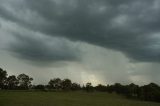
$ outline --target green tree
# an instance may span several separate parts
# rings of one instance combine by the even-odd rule
[[[19,86],[21,89],[29,89],[30,85],[31,87],[31,83],[33,79],[34,78],[30,78],[28,75],[24,74],[20,74],[19,76],[18,74],[17,80],[18,78]]]
[[[39,90],[45,90],[45,85],[39,84],[40,85],[36,85],[32,88],[34,89]]]
[[[138,97],[138,94],[139,86],[134,84],[135,83],[132,83],[127,86],[128,90],[128,95],[126,96],[131,97],[135,97],[133,98]]]
[[[0,89],[4,89],[5,84],[7,77],[7,72],[1,68],[0,69]]]
[[[88,92],[92,92],[94,90],[92,85],[93,84],[89,82],[87,83],[86,84],[86,91]]]
[[[18,81],[15,75],[10,76],[8,77],[6,82],[7,84],[8,89],[15,89],[17,87],[18,83]]]
[[[62,89],[67,90],[71,90],[72,84],[71,80],[69,79],[64,79],[61,84],[62,85]]]
[[[74,83],[72,83],[71,90],[75,91],[76,90],[80,90],[81,88],[80,84]]]
[[[107,91],[107,86],[100,84],[99,84],[94,88],[98,91],[104,92]]]
[[[55,79],[51,79],[48,84],[49,86],[49,88],[58,90],[62,88],[61,84],[62,82],[63,81],[59,78],[53,78]]]
[[[140,97],[139,95],[140,99],[149,101],[153,101],[160,102],[160,88],[157,84],[153,83],[151,83],[147,85],[141,87],[141,92],[139,93]]]

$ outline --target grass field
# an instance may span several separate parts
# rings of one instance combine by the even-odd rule
[[[121,96],[115,94],[101,93],[94,93],[76,92],[31,92],[13,91],[0,91],[0,106],[160,106],[160,104],[159,103],[145,102],[133,100],[129,100]]]

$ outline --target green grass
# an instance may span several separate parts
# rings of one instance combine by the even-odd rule
[[[160,104],[159,103],[145,102],[133,100],[129,100],[121,96],[115,94],[101,93],[94,93],[76,92],[33,92],[15,91],[0,91],[0,106],[160,106]]]

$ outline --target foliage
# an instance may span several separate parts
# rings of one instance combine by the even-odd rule
[[[8,77],[6,82],[7,86],[7,88],[12,90],[17,88],[18,82],[18,81],[15,75],[10,76]]]
[[[72,83],[70,79],[64,79],[61,84],[63,90],[70,90],[72,86]]]
[[[24,74],[20,74],[19,76],[18,74],[17,80],[18,78],[19,86],[21,89],[29,89],[30,86],[31,88],[31,82],[33,79],[34,78],[30,78],[28,75]]]
[[[36,85],[32,87],[33,89],[40,90],[45,90],[45,85],[39,84],[40,85]]]
[[[0,69],[0,89],[4,89],[6,78],[7,80],[7,72],[1,68]]]
[[[81,89],[81,88],[80,84],[76,83],[72,83],[71,90],[76,91]]]
[[[63,87],[61,87],[62,80],[59,78],[53,78],[55,79],[51,79],[48,84],[50,89],[54,89],[59,90]]]
[[[86,91],[89,92],[93,92],[94,90],[93,85],[92,87],[92,83],[88,82],[87,84],[86,82]]]

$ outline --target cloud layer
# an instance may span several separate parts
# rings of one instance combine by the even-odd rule
[[[31,30],[36,31],[52,36],[63,37],[75,41],[81,41],[104,47],[113,49],[121,51],[131,58],[135,60],[140,61],[159,62],[160,52],[159,39],[160,41],[159,33],[160,23],[159,16],[160,11],[159,6],[160,2],[157,0],[133,0],[135,1],[129,0],[119,0],[121,1],[113,0],[103,0],[99,1],[95,0],[90,1],[82,0],[71,0],[67,1],[63,0],[45,0],[33,1],[23,0],[20,2],[17,0],[15,2],[9,0],[5,1],[2,1],[0,8],[1,13],[0,16],[8,20],[16,23],[21,26],[25,27]]]
[[[69,61],[80,60],[78,59],[79,55],[75,52],[78,52],[78,48],[77,50],[74,46],[68,44],[66,40],[62,39],[54,38],[56,39],[45,39],[42,37],[43,38],[33,37],[31,38],[26,36],[16,35],[16,41],[12,42],[8,49],[14,54],[14,56],[24,59],[39,63],[43,63],[43,64],[40,64],[44,66],[45,65],[53,62],[60,61]],[[46,61],[46,64],[44,64],[45,63]]]

